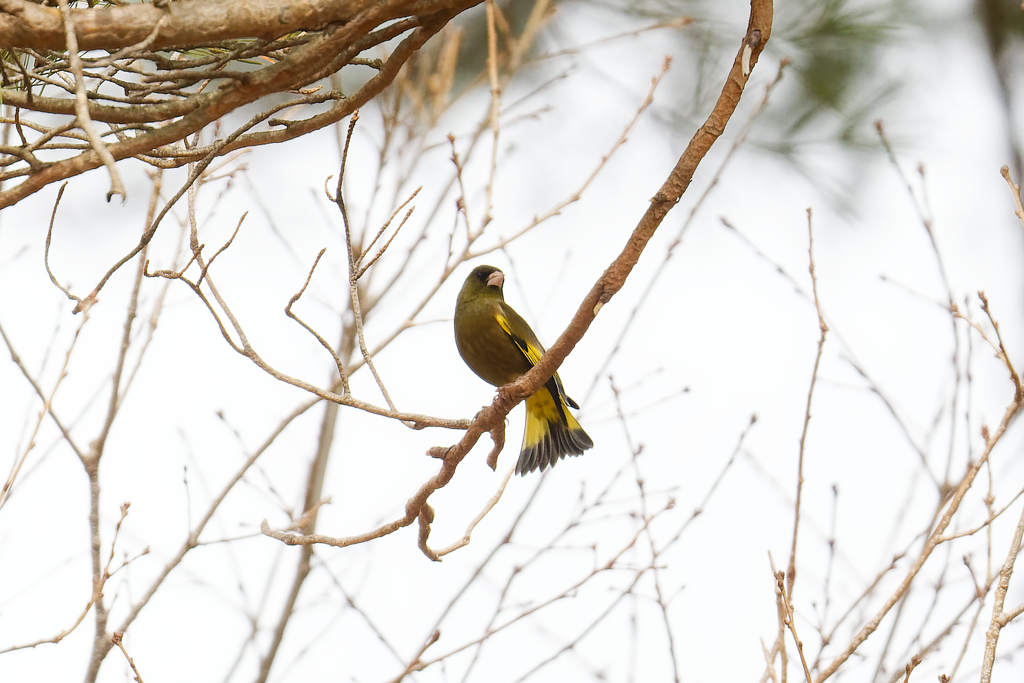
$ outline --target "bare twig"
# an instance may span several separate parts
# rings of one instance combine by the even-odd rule
[[[121,631],[117,631],[111,637],[111,641],[121,650],[129,664],[134,674],[134,680],[138,683],[143,683],[141,676],[133,660],[129,655],[123,644],[123,639],[124,633]]]
[[[807,434],[811,416],[811,406],[823,349],[828,328],[822,313],[818,293],[813,250],[812,210],[807,208],[809,272],[811,277],[812,289],[820,333],[807,400],[804,422],[799,444],[796,493],[794,511],[794,523],[790,556],[786,576],[787,585],[784,597],[787,601],[791,600],[796,574],[796,556],[803,483],[804,483],[803,470]]]
[[[495,24],[495,7],[494,0],[486,0],[487,48],[488,46],[487,69],[490,91],[490,100],[488,122],[492,135],[491,159],[489,176],[485,192],[485,206],[480,226],[475,235],[482,234],[492,219],[491,212],[493,200],[493,188],[497,170],[500,125],[499,116],[501,105],[501,88],[498,78],[498,57],[497,38]],[[529,36],[523,35],[524,41]],[[470,240],[474,239],[471,234]]]
[[[238,234],[242,225],[249,212],[244,212],[240,218],[233,233],[227,241],[220,247],[203,267],[199,277],[196,282],[196,286],[201,286],[203,280],[206,276],[207,272],[211,267],[216,258],[227,249],[229,248]]]
[[[436,556],[441,557],[467,545],[470,541],[472,532],[479,523],[487,514],[499,501],[515,469],[513,466],[506,474],[494,495],[489,498],[481,512],[471,521],[467,527],[463,537],[451,545],[436,551]]]
[[[363,313],[360,299],[359,270],[359,256],[361,249],[355,244],[344,198],[343,185],[351,141],[358,119],[358,112],[355,112],[350,120],[343,150],[335,198],[343,219],[347,250],[350,306],[355,322],[358,344],[365,363],[369,368],[385,400],[392,411],[398,411],[372,360],[372,356],[366,344],[363,326]]]
[[[564,209],[581,199],[584,192],[601,172],[607,163],[621,146],[625,144],[631,132],[649,106],[653,103],[654,93],[667,72],[671,64],[671,60],[666,57],[659,72],[652,79],[648,94],[639,106],[633,117],[626,125],[619,137],[573,194],[560,202],[543,214],[534,217],[529,223],[507,237],[503,238],[495,245],[479,250],[468,253],[465,258],[474,258],[503,248],[523,235],[553,217],[560,214]],[[472,239],[467,248],[467,252],[472,244]],[[480,235],[474,233],[473,238]]]
[[[73,294],[62,285],[58,281],[51,271],[48,260],[53,228],[57,211],[59,204],[67,185],[66,181],[60,187],[54,203],[54,207],[52,212],[45,242],[44,253],[44,265],[51,282],[65,294],[68,298],[82,304],[81,298]]]
[[[15,459],[10,472],[0,491],[0,511],[11,497],[15,482],[24,463],[29,454],[36,446],[35,441],[43,422],[50,411],[56,393],[67,374],[68,368],[73,351],[83,328],[88,319],[87,312],[80,322],[67,349],[60,371],[48,396],[43,399],[43,404],[40,410],[32,432],[26,445],[20,456]],[[10,350],[10,343],[5,334],[3,336]],[[15,355],[12,349],[12,357]]]

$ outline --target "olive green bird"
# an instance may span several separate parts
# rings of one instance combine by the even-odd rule
[[[483,265],[475,268],[467,278],[458,296],[454,320],[455,339],[460,355],[472,371],[485,381],[495,386],[502,386],[515,380],[537,364],[545,351],[531,328],[503,299],[504,273],[495,267]],[[515,472],[522,475],[538,469],[542,471],[567,455],[581,455],[594,444],[568,409],[580,407],[566,394],[557,372],[541,389],[526,399],[526,425],[522,447]]]

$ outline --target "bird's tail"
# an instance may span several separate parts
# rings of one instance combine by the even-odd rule
[[[523,475],[538,469],[542,471],[567,455],[579,456],[593,446],[593,441],[570,412],[565,402],[559,393],[557,401],[547,387],[543,387],[526,400],[526,424],[523,443],[519,459],[516,466],[516,473]]]

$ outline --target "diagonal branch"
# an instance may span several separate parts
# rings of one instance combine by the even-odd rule
[[[432,494],[449,483],[459,465],[483,434],[500,427],[508,413],[520,402],[538,390],[554,373],[586,332],[600,310],[620,289],[660,224],[688,187],[700,162],[723,132],[738,104],[749,76],[749,70],[756,61],[770,35],[773,15],[772,0],[752,0],[748,28],[723,89],[709,117],[694,136],[627,241],[620,255],[612,262],[587,295],[567,328],[534,368],[512,383],[499,388],[493,403],[479,412],[460,441],[443,452],[443,463],[439,472],[422,485],[406,504],[404,516],[358,536],[336,538],[320,535],[301,536],[272,531],[265,519],[261,526],[262,532],[289,545],[306,545],[324,543],[341,547],[366,542],[394,532],[420,519],[420,547],[430,559],[439,560],[438,554],[425,545],[433,512],[427,502]]]

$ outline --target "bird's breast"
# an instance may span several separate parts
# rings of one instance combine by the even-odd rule
[[[467,306],[456,311],[455,322],[455,335],[458,351],[468,366],[482,379],[495,386],[500,386],[513,381],[533,367],[508,334],[499,325],[495,316],[496,312],[492,306]]]

